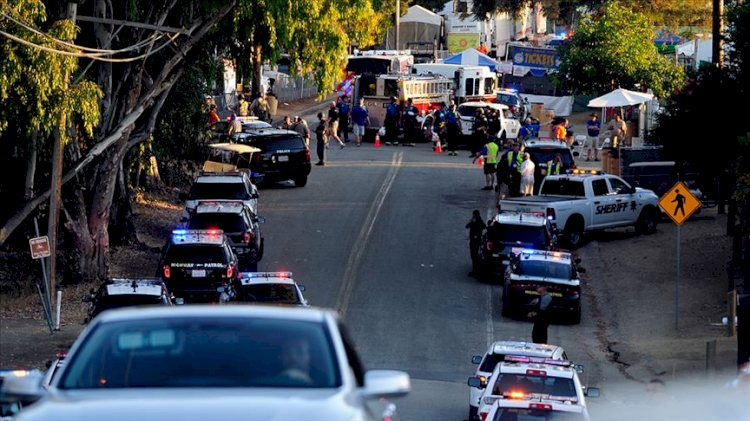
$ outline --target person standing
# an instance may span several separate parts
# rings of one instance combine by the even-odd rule
[[[350,141],[348,135],[349,131],[350,107],[348,100],[348,96],[344,95],[340,99],[337,106],[339,113],[339,129],[340,137],[343,138],[345,143],[347,143]]]
[[[614,148],[617,148],[619,142],[623,142],[627,133],[627,127],[626,123],[622,119],[619,113],[618,113],[608,126],[611,134],[612,144],[610,145]]]
[[[391,97],[390,102],[387,107],[384,124],[386,132],[385,135],[386,138],[385,145],[399,145],[398,138],[399,131],[398,126],[402,115],[401,108],[396,97]]]
[[[594,161],[599,161],[598,154],[598,149],[599,145],[598,141],[601,129],[601,123],[599,122],[596,114],[592,113],[587,123],[587,132],[586,145],[587,154],[586,161],[590,161],[593,154]]]
[[[484,157],[484,170],[486,185],[482,190],[493,190],[495,182],[495,175],[497,171],[497,156],[499,152],[499,146],[493,141],[489,141],[484,146],[477,157],[472,160],[474,164],[478,158],[482,156]]]
[[[256,98],[253,102],[250,107],[253,115],[258,117],[259,120],[264,121],[270,121],[270,108],[266,99],[265,93]]]
[[[327,137],[335,139],[339,145],[342,150],[345,146],[338,134],[338,128],[340,117],[338,109],[335,102],[331,102],[329,106],[328,116],[327,121]]]
[[[457,115],[455,105],[451,105],[446,115],[446,126],[447,134],[446,134],[448,146],[447,145],[448,155],[458,156],[457,150],[459,139],[461,132],[459,122],[459,118]]]
[[[249,116],[249,111],[250,105],[245,99],[244,95],[240,95],[239,98],[239,115],[243,117],[245,117]]]
[[[435,112],[434,115],[432,132],[438,134],[438,139],[436,143],[433,147],[434,150],[438,147],[437,142],[440,142],[441,146],[444,142],[445,138],[445,131],[446,109],[446,103],[442,101],[439,107]]]
[[[482,108],[477,108],[474,121],[472,125],[473,137],[470,147],[471,153],[470,157],[475,158],[480,150],[487,141],[488,121]]]
[[[315,130],[317,143],[316,148],[317,155],[320,160],[314,165],[321,166],[325,166],[325,152],[327,145],[326,134],[328,130],[326,120],[323,113],[317,113],[318,120],[318,124]]]
[[[353,129],[357,147],[361,146],[364,135],[365,135],[366,127],[370,125],[369,112],[364,102],[364,98],[360,98],[357,105],[354,106],[351,112],[351,116],[353,124]]]
[[[520,147],[517,142],[512,145],[512,150],[507,153],[505,161],[507,162],[507,177],[510,197],[516,197],[520,195],[521,171],[521,166],[523,162],[523,155],[520,151]]]
[[[480,42],[480,44],[478,48],[476,49],[481,53],[486,55],[488,54],[488,50],[484,43],[485,42]]]
[[[415,140],[416,132],[415,134],[416,119],[419,113],[418,108],[413,104],[413,100],[409,98],[404,109],[403,116],[404,138],[403,145],[412,147],[416,146]]]
[[[209,107],[208,118],[208,127],[220,121],[220,119],[217,113],[217,108],[215,104],[211,104]]]
[[[291,129],[299,134],[305,141],[307,147],[310,148],[310,129],[307,122],[299,116],[295,116]]]
[[[535,164],[531,161],[529,153],[524,153],[523,158],[523,162],[521,166],[521,170],[520,174],[521,178],[521,194],[524,196],[531,196],[533,195],[535,180],[534,176],[535,170]]]
[[[231,117],[230,118],[230,122],[229,129],[227,135],[230,139],[234,134],[241,133],[242,133],[242,123],[239,119],[237,115],[233,113]]]
[[[562,159],[561,154],[557,153],[553,159],[548,161],[546,170],[545,177],[551,175],[560,175],[562,171],[563,167]]]
[[[287,130],[291,130],[293,125],[292,124],[291,118],[288,114],[287,116],[285,116],[282,124],[280,124],[278,128],[280,129]]]
[[[482,219],[479,210],[473,210],[472,217],[467,223],[465,228],[469,230],[470,242],[469,246],[472,263],[472,270],[467,276],[477,277],[479,274],[479,251],[481,244],[482,235],[487,226]]]
[[[539,295],[539,298],[534,299],[530,305],[534,306],[534,311],[528,313],[528,317],[533,318],[532,342],[538,344],[546,344],[548,340],[549,312],[552,299],[548,293],[546,285],[540,285],[535,289]]]

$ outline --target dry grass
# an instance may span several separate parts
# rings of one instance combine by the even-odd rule
[[[87,308],[88,304],[82,302],[83,295],[88,294],[90,289],[98,287],[97,283],[84,283],[84,284],[65,286],[61,287],[62,294],[61,309],[61,325],[82,324],[86,316]],[[16,298],[3,298],[0,302],[0,319],[43,319],[44,317],[38,293]],[[55,318],[53,309],[53,320]]]

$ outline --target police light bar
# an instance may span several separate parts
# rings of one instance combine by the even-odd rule
[[[538,357],[534,357],[513,355],[509,355],[504,358],[505,363],[506,362],[533,363],[562,366],[565,367],[569,367],[574,365],[574,363],[568,360],[558,360],[550,358]]]
[[[223,230],[217,229],[209,229],[205,230],[195,229],[178,229],[172,231],[172,235],[218,235],[223,234]]]
[[[197,203],[197,206],[206,205],[228,205],[226,204],[234,205],[243,204],[243,201],[239,200],[213,200],[203,201],[199,200]]]
[[[241,277],[246,278],[267,278],[271,277],[284,278],[292,278],[293,275],[292,272],[280,271],[282,272],[247,272],[241,273]]]
[[[573,175],[589,175],[606,174],[605,172],[597,170],[592,170],[572,169],[568,169],[567,171],[566,169],[566,174]]]

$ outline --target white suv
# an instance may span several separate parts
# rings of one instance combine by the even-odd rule
[[[581,405],[564,402],[554,397],[546,397],[524,396],[516,399],[499,399],[492,405],[487,417],[487,421],[502,421],[510,419],[519,420],[523,419],[565,421],[591,421],[586,407]]]
[[[583,372],[583,366],[574,364],[572,361],[509,355],[505,357],[504,361],[496,366],[487,382],[482,382],[478,377],[470,377],[468,383],[470,387],[484,388],[478,413],[480,421],[486,421],[492,406],[499,399],[516,399],[528,397],[535,398],[547,398],[552,397],[557,401],[586,407],[586,396],[599,397],[599,388],[585,388],[581,383],[577,373]]]
[[[478,365],[474,377],[480,379],[480,383],[486,383],[493,370],[499,362],[503,362],[508,355],[534,357],[558,360],[567,360],[567,356],[563,348],[559,346],[546,344],[537,344],[525,342],[511,341],[497,341],[489,346],[484,356],[472,356],[472,363]],[[471,387],[470,392],[469,419],[471,420],[476,417],[480,403],[480,398],[483,392],[483,388]]]

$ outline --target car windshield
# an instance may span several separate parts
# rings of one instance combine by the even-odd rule
[[[197,263],[201,264],[212,263],[226,263],[228,259],[225,255],[223,247],[215,245],[172,245],[169,249],[166,258],[166,263],[170,264],[177,263]]]
[[[251,285],[243,286],[243,292],[248,302],[269,302],[285,304],[299,304],[300,301],[295,286],[288,284],[259,284],[255,285]]]
[[[540,195],[572,196],[573,197],[585,197],[585,192],[583,180],[573,180],[566,178],[561,178],[559,179],[545,179],[542,184],[540,191]]]
[[[567,280],[571,279],[572,271],[570,264],[561,263],[545,260],[541,261],[531,260],[525,260],[521,259],[515,272],[517,274],[531,277],[548,278],[563,279]]]
[[[561,154],[562,163],[564,167],[570,168],[573,164],[573,158],[570,150],[550,147],[551,148],[526,148],[525,151],[529,153],[532,161],[536,164],[542,163],[546,165],[549,161],[553,160],[557,154]]]
[[[77,351],[69,355],[58,385],[59,389],[183,388],[340,388],[342,381],[331,337],[324,323],[286,319],[218,317],[168,317],[99,323],[86,336]]]
[[[497,95],[496,102],[498,103],[512,105],[517,105],[518,103],[518,99],[516,95],[514,94],[508,94],[500,93],[498,94]]]
[[[577,397],[575,384],[572,378],[557,377],[526,374],[502,373],[504,374],[499,374],[492,388],[492,395],[501,395],[512,392],[521,392],[525,394],[539,394],[560,397]]]
[[[478,109],[483,108],[487,108],[485,107],[473,107],[467,106],[465,107],[459,107],[457,112],[461,115],[459,116],[468,117],[476,117],[476,113]]]
[[[565,412],[535,409],[511,408],[501,408],[496,414],[492,421],[585,421],[586,419],[582,413]]]
[[[516,244],[523,244],[543,246],[546,245],[545,227],[539,226],[516,225],[495,223],[488,230],[488,240],[492,242],[504,242]]]
[[[116,295],[112,296],[105,296],[98,300],[95,313],[98,314],[106,310],[132,306],[149,305],[162,305],[163,303],[160,296],[146,295]]]
[[[227,200],[248,200],[249,196],[246,190],[244,183],[217,183],[197,182],[192,185],[189,194],[189,200],[203,200],[214,199],[218,200],[222,199]]]
[[[194,215],[193,215],[188,224],[188,229],[220,229],[228,233],[233,233],[247,230],[245,221],[240,214],[222,213],[199,213]]]

